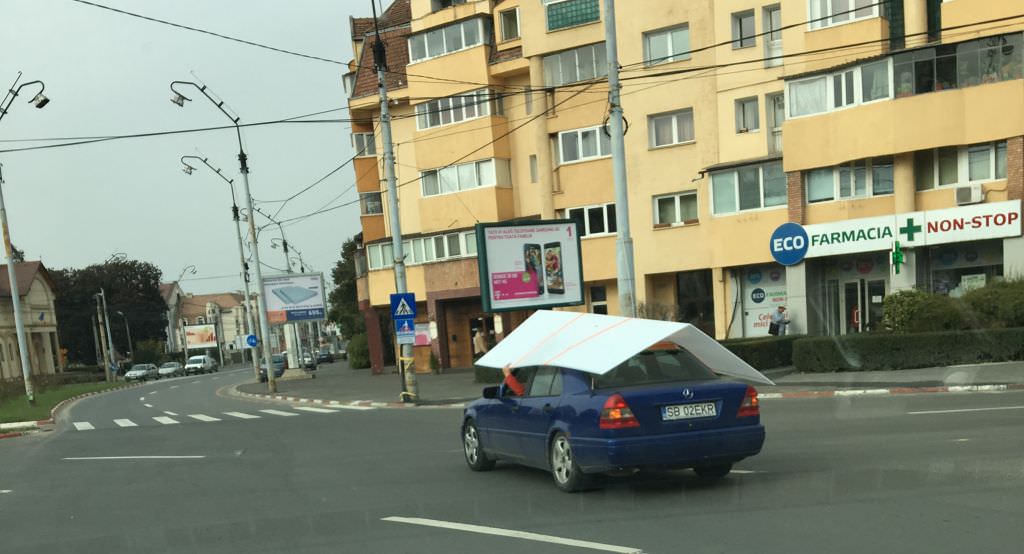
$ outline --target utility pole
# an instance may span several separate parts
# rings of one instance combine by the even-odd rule
[[[404,260],[404,252],[399,213],[399,204],[395,171],[395,161],[393,148],[389,102],[385,77],[387,69],[385,45],[381,39],[377,18],[376,7],[371,0],[375,26],[376,39],[373,45],[374,63],[377,72],[380,103],[380,123],[383,148],[383,162],[388,191],[388,206],[394,258],[393,268],[397,293],[407,293],[406,274]],[[403,390],[402,401],[418,400],[418,387],[415,370],[405,367],[405,360],[412,359],[412,344],[401,344],[398,363],[403,376]]]
[[[130,328],[128,318],[123,312],[119,311],[117,313],[123,317],[125,324],[127,338],[128,344],[128,351],[131,355],[132,360],[134,361],[134,352],[135,354],[134,344],[131,338]]]
[[[90,317],[94,339],[94,348],[96,353],[96,357],[97,365],[103,364],[102,355],[102,348],[100,347],[100,343],[99,336],[97,328],[97,318]]]
[[[102,303],[102,307],[105,330],[106,330],[107,344],[109,350],[110,368],[116,367],[116,351],[113,342],[112,334],[110,328],[110,319],[104,290],[102,287],[98,293]]]
[[[2,187],[3,183],[2,172],[0,172],[0,225],[2,229],[5,254],[7,258],[7,265],[14,317],[25,391],[28,402],[34,406],[35,400],[34,389],[31,379],[32,370],[28,355],[28,346],[21,305],[21,301],[16,273],[16,263],[13,256],[13,250],[10,238],[6,209],[4,201]]]
[[[609,98],[610,113],[609,117],[616,209],[617,241],[617,283],[620,314],[627,317],[636,317],[636,310],[633,245],[630,232],[623,115],[620,97],[621,86],[619,76],[614,0],[605,0],[605,35],[608,66]]]
[[[99,323],[99,329],[100,341],[104,344],[103,348],[97,348],[102,355],[102,361],[104,365],[106,381],[112,381],[111,366],[109,355],[109,351],[106,347],[107,341],[107,336],[105,328],[103,324],[103,317],[101,304],[98,295],[93,295],[96,300],[97,320]]]
[[[291,339],[294,347],[289,349],[289,354],[295,361],[294,367],[302,369],[302,346],[298,327],[293,323],[284,323],[286,337]],[[281,234],[282,248],[286,263],[286,271],[289,275],[293,273],[290,263],[289,245],[285,237],[281,224],[277,223],[279,231]]]

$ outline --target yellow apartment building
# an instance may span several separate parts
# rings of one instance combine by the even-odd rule
[[[629,213],[634,244],[637,299],[645,316],[692,322],[717,339],[766,335],[770,312],[785,304],[795,333],[842,334],[871,330],[881,318],[882,300],[891,292],[914,287],[955,295],[990,281],[1024,273],[1020,202],[1024,188],[1024,7],[1014,0],[632,0],[618,0],[617,29],[629,190]],[[586,304],[574,309],[617,315],[615,213],[609,140],[604,130],[608,111],[602,0],[395,0],[378,21],[387,50],[387,80],[409,288],[416,293],[423,341],[416,349],[418,371],[427,370],[431,350],[444,368],[471,366],[477,329],[498,340],[528,313],[482,313],[473,224],[520,219],[572,218],[579,222]],[[354,167],[361,208],[360,306],[367,319],[373,366],[379,369],[392,342],[383,324],[394,284],[389,212],[383,178],[372,17],[350,21],[355,56],[345,77],[353,123]],[[898,242],[903,264],[889,263]]]

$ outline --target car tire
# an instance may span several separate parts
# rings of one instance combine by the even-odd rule
[[[593,477],[583,473],[576,461],[567,434],[558,431],[553,437],[549,446],[549,464],[556,486],[564,492],[576,492],[592,488],[594,483]]]
[[[484,451],[480,439],[478,430],[473,419],[468,419],[463,426],[463,442],[464,452],[467,464],[472,471],[487,471],[493,469],[495,465],[495,461],[489,458]]]
[[[726,464],[722,464],[705,466],[694,467],[694,472],[700,477],[706,479],[719,479],[723,478],[729,474],[732,468],[731,462]]]

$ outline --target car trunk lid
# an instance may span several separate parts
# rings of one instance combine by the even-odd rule
[[[746,384],[721,380],[687,381],[619,387],[614,390],[607,390],[609,395],[616,393],[620,394],[640,424],[640,428],[646,434],[658,434],[724,428],[743,424],[755,419],[737,417],[748,388]]]

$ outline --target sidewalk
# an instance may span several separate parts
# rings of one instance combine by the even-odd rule
[[[791,369],[778,369],[765,372],[777,385],[757,387],[762,398],[818,397],[948,392],[992,391],[1024,389],[1024,362],[969,365],[892,371],[825,373],[791,373]],[[314,379],[295,379],[277,380],[279,399],[336,402],[341,404],[401,407],[399,394],[402,389],[401,377],[389,367],[383,375],[373,375],[368,369],[352,370],[343,362],[321,366]],[[480,397],[485,384],[475,383],[472,371],[459,370],[443,374],[417,374],[421,404],[457,406]],[[246,383],[237,386],[236,390],[245,394],[267,395],[266,383]]]

